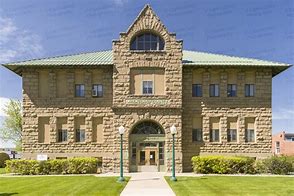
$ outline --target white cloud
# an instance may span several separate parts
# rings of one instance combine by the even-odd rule
[[[5,17],[0,16],[0,63],[5,63],[17,60],[35,58],[41,56],[43,50],[42,46],[40,42],[40,37],[32,32],[22,29],[18,28],[15,24],[12,19]]]
[[[127,0],[113,0],[114,4],[118,6],[122,6],[129,1]]]
[[[277,111],[273,111],[273,117],[271,117],[275,120],[284,120],[293,119],[294,121],[294,109],[280,109]]]
[[[4,109],[9,102],[11,100],[9,98],[1,97],[0,98],[0,118],[2,116],[6,116],[6,115],[4,111]]]

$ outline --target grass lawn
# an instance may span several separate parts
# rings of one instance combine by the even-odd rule
[[[5,174],[6,172],[5,173],[5,168],[0,168],[0,174]]]
[[[167,181],[176,194],[177,196],[200,195],[219,195],[217,196],[226,195],[263,195],[293,195],[294,191],[294,177],[248,177],[214,176],[203,177],[177,177],[178,181],[174,182],[170,181],[170,177],[166,177]]]
[[[0,195],[4,194],[10,195],[14,194],[23,195],[83,195],[119,195],[127,183],[127,181],[123,183],[117,182],[117,177],[105,177],[83,176],[41,176],[36,177],[0,177]]]

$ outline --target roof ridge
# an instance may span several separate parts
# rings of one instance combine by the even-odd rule
[[[194,52],[206,54],[219,56],[226,57],[237,58],[246,60],[255,61],[264,62],[268,62],[276,64],[280,64],[291,65],[291,64],[275,61],[267,60],[263,60],[255,58],[247,57],[235,56],[223,54],[215,53],[208,52],[196,51],[188,50],[184,50],[182,51]]]
[[[21,63],[34,61],[39,60],[54,59],[54,58],[67,57],[81,55],[85,54],[89,54],[101,52],[110,52],[113,50],[103,50],[99,51],[95,51],[87,52],[83,52],[71,54],[64,55],[54,56],[41,58],[37,58],[28,60],[23,60],[11,62],[3,64],[2,65],[8,64],[12,64]]]

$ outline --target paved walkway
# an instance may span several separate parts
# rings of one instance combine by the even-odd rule
[[[139,172],[137,173],[130,173],[131,178],[121,194],[121,196],[137,196],[135,195],[142,196],[175,196],[174,192],[172,190],[169,186],[167,182],[165,181],[164,176],[167,174],[163,172]]]

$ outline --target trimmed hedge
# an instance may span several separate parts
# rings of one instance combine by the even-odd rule
[[[97,167],[99,163],[99,161],[95,158],[71,158],[69,159],[54,159],[45,161],[29,160],[11,160],[6,162],[6,171],[9,173],[15,173],[23,175],[37,175],[60,174],[80,174],[93,173],[97,173]]]
[[[198,173],[209,174],[236,174],[240,173],[249,174],[255,173],[254,166],[255,159],[248,157],[235,157],[213,156],[195,156],[193,157],[192,158],[192,163],[194,172]]]
[[[9,155],[3,152],[1,152],[0,155],[0,168],[4,168],[6,164],[6,161],[9,160],[10,160],[10,159]]]
[[[195,173],[210,174],[236,174],[240,173],[247,174],[263,173],[278,174],[283,174],[285,175],[291,173],[289,172],[294,172],[294,156],[273,156],[265,159],[259,160],[255,160],[254,158],[246,157],[236,157],[214,156],[193,156],[192,161],[193,170]]]

